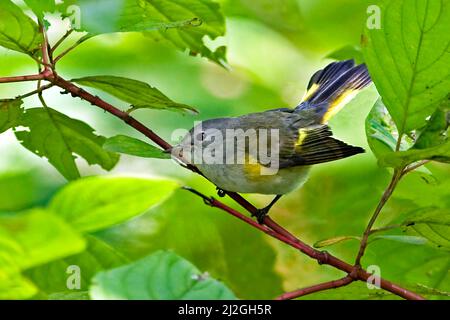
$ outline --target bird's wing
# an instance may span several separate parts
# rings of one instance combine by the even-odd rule
[[[332,133],[327,125],[316,124],[314,117],[309,117],[307,113],[311,111],[307,110],[300,113],[296,113],[280,110],[271,110],[264,112],[251,114],[239,117],[239,121],[236,122],[236,128],[247,129],[255,129],[258,133],[258,141],[261,141],[261,132],[257,129],[265,129],[267,133],[267,145],[266,154],[260,154],[260,150],[258,150],[258,163],[267,166],[273,166],[273,163],[267,163],[267,161],[261,161],[260,156],[265,156],[270,152],[270,159],[278,155],[278,164],[280,169],[295,166],[316,164],[340,159],[364,152],[363,148],[351,146],[343,142],[332,137]],[[271,132],[272,128],[278,131],[278,138],[276,141]],[[277,143],[278,149],[273,149],[273,143]]]

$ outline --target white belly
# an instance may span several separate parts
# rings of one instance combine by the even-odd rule
[[[307,179],[309,171],[309,166],[299,166],[290,168],[280,169],[275,175],[263,175],[250,173],[244,169],[244,165],[234,164],[211,164],[207,165],[198,165],[201,172],[211,181],[217,186],[223,190],[244,193],[275,194],[285,194],[303,185]]]

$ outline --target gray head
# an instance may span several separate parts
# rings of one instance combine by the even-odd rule
[[[200,122],[188,131],[188,132],[179,143],[172,148],[172,154],[174,157],[183,158],[188,162],[193,163],[194,155],[200,156],[200,153],[212,143],[223,145],[226,129],[232,127],[235,121],[235,118],[218,118],[216,119],[211,119]]]

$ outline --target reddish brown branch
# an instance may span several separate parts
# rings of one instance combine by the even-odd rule
[[[201,197],[207,205],[220,209],[230,214],[254,227],[302,252],[312,258],[318,261],[319,264],[324,264],[332,266],[349,274],[356,280],[365,281],[372,275],[360,268],[356,268],[342,260],[328,253],[317,250],[311,247],[295,237],[267,216],[264,221],[266,225],[261,225],[253,220],[216,199],[208,197],[195,190],[190,188],[185,188]],[[401,287],[384,279],[380,279],[380,284],[381,288],[406,299],[415,300],[423,300],[424,298],[418,294]],[[253,207],[249,202],[248,207]]]
[[[277,297],[276,300],[289,300],[301,297],[310,294],[322,291],[331,289],[335,289],[349,284],[355,280],[351,276],[347,276],[340,279],[327,282],[300,289],[290,292],[285,293]]]
[[[56,85],[64,89],[73,95],[73,96],[77,96],[89,102],[94,105],[99,107],[124,121],[127,124],[143,134],[163,149],[168,150],[172,146],[143,124],[131,116],[126,112],[120,110],[96,96],[93,95],[80,88],[74,84],[58,76],[54,78],[47,79]]]
[[[37,74],[33,75],[16,76],[12,77],[4,77],[0,78],[0,83],[11,83],[18,82],[35,81],[42,80],[45,78],[43,74]]]

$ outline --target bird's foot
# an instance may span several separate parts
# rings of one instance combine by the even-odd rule
[[[269,208],[265,207],[267,208],[257,209],[255,213],[252,214],[252,217],[256,217],[257,220],[260,225],[264,224],[264,220],[268,213],[270,208]]]

